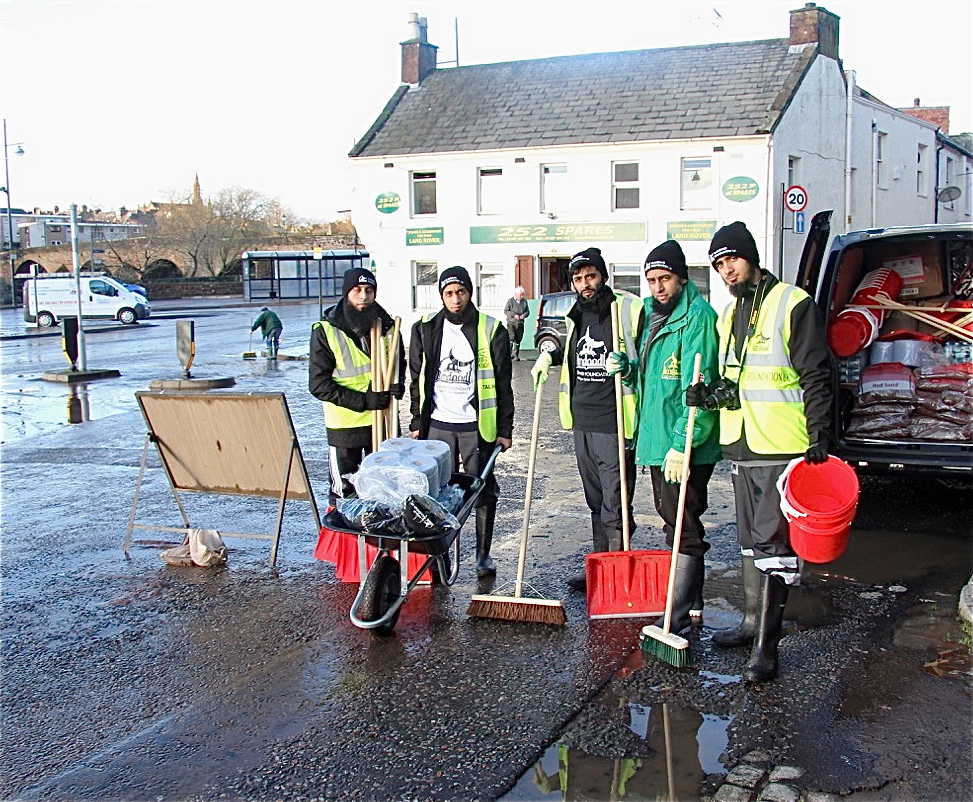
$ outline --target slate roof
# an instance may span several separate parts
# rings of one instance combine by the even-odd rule
[[[818,50],[815,44],[791,48],[787,38],[746,42],[582,55],[433,70],[418,86],[401,85],[373,125],[351,151],[350,156],[382,156],[607,142],[633,142],[679,138],[745,135],[771,133]]]

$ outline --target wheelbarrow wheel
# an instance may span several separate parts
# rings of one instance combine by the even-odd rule
[[[361,620],[366,621],[374,621],[382,618],[385,614],[399,598],[401,589],[400,565],[396,559],[389,555],[381,556],[366,576],[361,608]],[[398,621],[400,609],[386,622],[370,631],[377,635],[390,635]]]

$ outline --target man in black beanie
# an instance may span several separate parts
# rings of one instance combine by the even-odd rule
[[[627,453],[627,488],[622,492],[618,437],[631,441],[635,434],[636,399],[634,388],[626,387],[623,394],[624,433],[618,433],[614,382],[605,367],[608,354],[612,350],[611,309],[614,303],[620,304],[621,347],[629,359],[635,360],[644,322],[644,312],[638,298],[628,293],[615,293],[608,285],[608,271],[600,249],[592,247],[578,253],[570,260],[567,270],[571,285],[577,294],[576,302],[567,314],[565,349],[541,354],[532,369],[535,387],[546,381],[551,364],[561,364],[559,410],[562,428],[574,431],[574,444],[580,477],[591,519],[593,552],[621,551],[623,503],[628,507],[631,522],[631,501],[635,480],[634,455],[629,446]],[[581,574],[568,579],[568,584],[573,590],[586,591],[586,576]]]
[[[667,543],[672,547],[679,508],[680,485],[685,464],[686,431],[690,409],[684,402],[685,390],[700,379],[693,372],[695,354],[701,354],[701,376],[713,381],[718,373],[717,314],[688,278],[688,267],[679,243],[671,239],[654,248],[643,263],[650,294],[643,302],[649,317],[636,362],[630,362],[622,352],[610,354],[608,372],[621,371],[625,381],[638,389],[640,415],[636,449],[636,464],[649,467],[656,510],[663,519]],[[672,632],[681,633],[702,616],[702,591],[704,579],[704,555],[711,545],[706,542],[702,515],[706,511],[708,482],[720,457],[717,413],[700,409],[695,420],[680,546],[676,559],[675,587],[670,626]]]
[[[357,471],[365,454],[370,453],[372,445],[371,435],[372,411],[389,408],[392,395],[400,399],[404,393],[405,358],[403,345],[399,343],[399,374],[391,391],[375,391],[370,387],[371,364],[371,330],[375,322],[380,322],[383,338],[390,339],[394,323],[389,314],[376,302],[377,282],[375,275],[367,268],[351,268],[344,273],[342,301],[325,311],[324,319],[313,324],[310,343],[309,370],[309,391],[322,401],[329,447],[330,480],[329,501],[333,506],[337,499],[354,495],[354,487],[343,477]]]
[[[455,266],[443,271],[438,279],[443,309],[416,322],[412,328],[409,353],[412,420],[409,427],[413,438],[440,440],[450,445],[454,470],[478,475],[496,445],[505,450],[511,447],[514,415],[510,342],[506,329],[499,321],[478,311],[472,301],[473,283],[465,267]],[[476,513],[476,574],[481,580],[496,576],[496,566],[490,555],[499,489],[495,474],[491,475],[477,502]]]
[[[760,267],[755,240],[742,221],[723,226],[713,237],[709,250],[710,260],[734,298],[719,317],[720,378],[708,385],[699,381],[686,391],[686,404],[719,410],[722,455],[730,460],[743,571],[744,618],[736,627],[714,633],[714,644],[729,647],[753,644],[750,659],[742,675],[745,681],[758,682],[774,678],[778,670],[778,648],[789,587],[800,583],[799,560],[790,543],[788,524],[781,511],[777,482],[791,460],[801,457],[810,464],[827,461],[832,402],[832,363],[822,320],[812,299],[801,289],[784,283]]]

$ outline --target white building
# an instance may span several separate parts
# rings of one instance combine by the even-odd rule
[[[706,261],[709,239],[719,226],[741,219],[755,235],[763,265],[786,280],[793,280],[812,213],[833,208],[832,230],[943,220],[936,194],[944,185],[943,141],[935,126],[890,107],[859,89],[838,58],[838,17],[812,3],[790,13],[790,36],[783,39],[574,56],[436,70],[436,47],[427,42],[425,22],[413,14],[411,38],[402,44],[402,84],[351,154],[355,190],[352,218],[380,276],[381,298],[392,312],[409,319],[441,307],[435,279],[442,269],[458,263],[469,269],[477,286],[477,305],[496,315],[519,283],[530,298],[564,288],[563,270],[572,254],[593,245],[602,248],[614,286],[646,294],[641,267],[648,250],[670,237],[681,243],[697,283],[719,309],[729,297]],[[955,176],[967,173],[956,218],[970,220],[970,154],[947,139]]]

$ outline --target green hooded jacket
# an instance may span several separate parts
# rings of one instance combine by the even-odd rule
[[[681,452],[685,450],[686,427],[689,411],[685,404],[685,390],[697,380],[691,375],[695,353],[701,353],[703,379],[708,385],[718,377],[718,352],[717,313],[700,294],[692,281],[687,281],[674,310],[649,343],[651,332],[649,322],[652,305],[652,296],[644,299],[646,323],[639,347],[640,366],[630,379],[637,386],[639,417],[636,446],[636,465],[661,466],[668,451],[673,448]],[[719,440],[718,413],[698,408],[695,420],[691,464],[714,464],[722,458]]]

